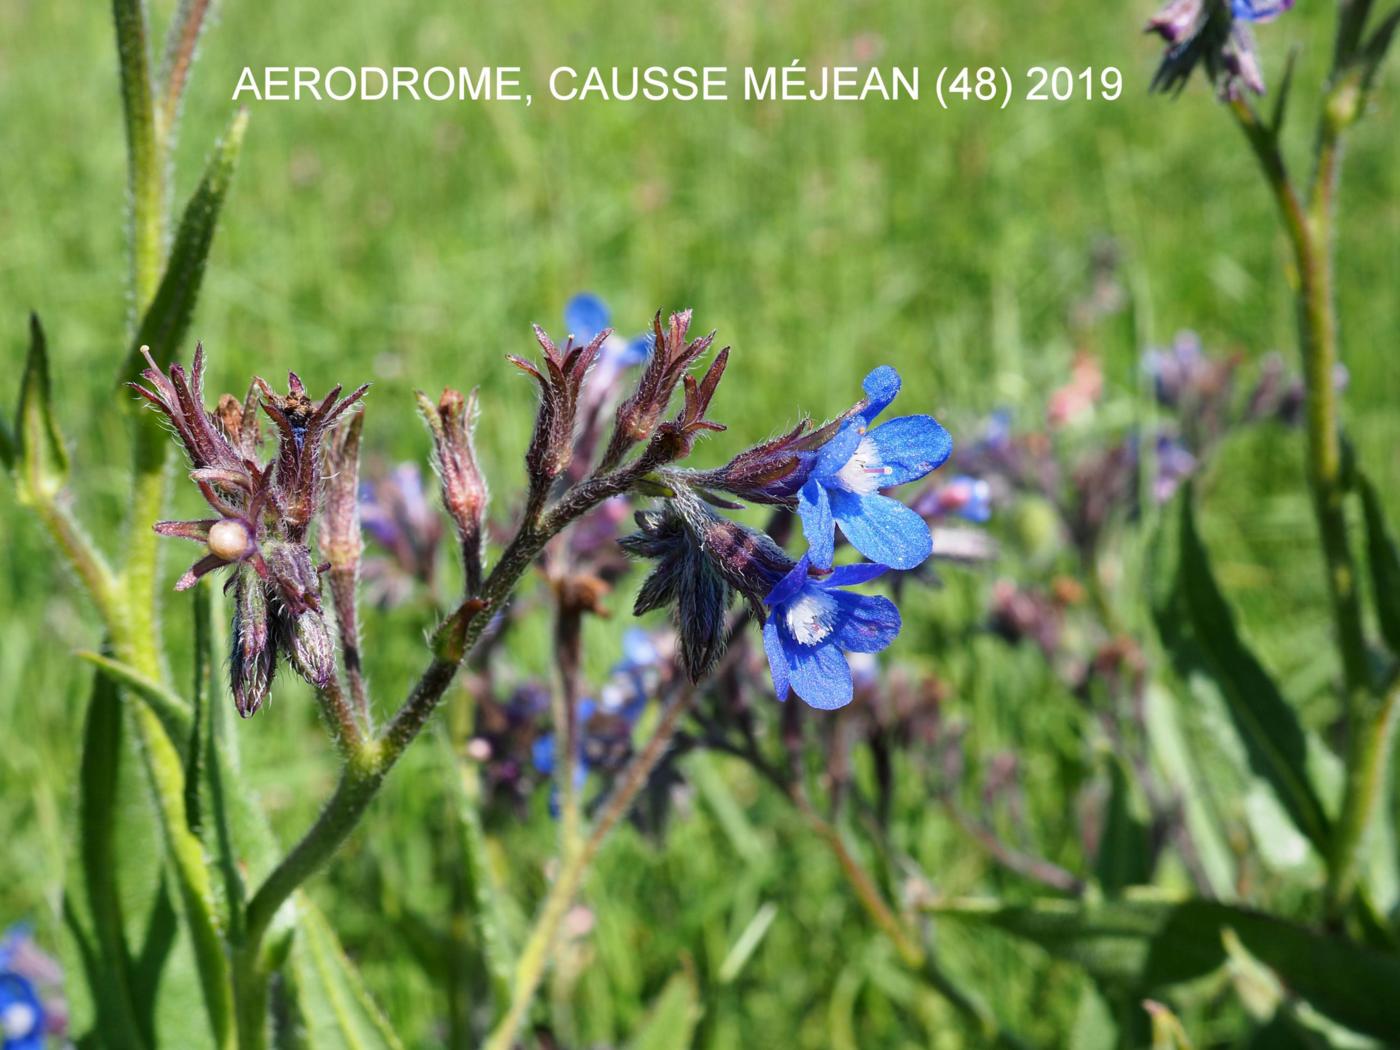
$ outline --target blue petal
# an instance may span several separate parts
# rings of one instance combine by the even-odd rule
[[[943,464],[951,453],[953,445],[951,434],[930,415],[916,415],[897,418],[874,428],[869,435],[878,453],[881,466],[890,471],[880,482],[882,488],[895,486],[922,478]]]
[[[842,614],[831,636],[831,641],[844,651],[860,653],[877,653],[888,647],[898,635],[902,625],[900,613],[892,601],[882,596],[864,595],[846,591],[836,591],[831,594]]]
[[[576,342],[588,342],[609,325],[610,312],[601,299],[591,293],[583,293],[575,296],[565,305],[564,320],[568,334],[572,335]]]
[[[814,478],[810,478],[798,493],[798,509],[803,528],[803,532],[809,546],[808,559],[819,568],[831,567],[834,556],[834,523],[831,504],[826,489]]]
[[[869,403],[861,414],[867,425],[893,401],[899,392],[902,383],[898,373],[892,366],[884,365],[873,370],[864,380],[863,389]]]
[[[863,562],[835,567],[830,574],[816,582],[821,586],[828,589],[837,587],[858,585],[868,582],[878,577],[889,569],[886,565],[870,562]]]
[[[623,659],[617,668],[624,670],[638,669],[653,666],[659,662],[659,653],[649,633],[642,628],[632,627],[625,632],[622,643]]]
[[[532,746],[532,762],[538,772],[548,775],[552,775],[554,766],[554,734],[546,734],[536,738]]]
[[[898,501],[878,494],[858,495],[848,492],[833,490],[830,494],[832,512],[844,535],[859,552],[872,561],[900,570],[914,569],[932,554],[932,537],[929,527],[917,513]]]
[[[766,597],[767,603],[775,609],[793,599],[808,583],[809,571],[809,558],[805,554],[788,574],[776,584]]]
[[[833,710],[849,704],[853,695],[853,680],[849,666],[839,649],[834,645],[804,646],[789,641],[784,647],[790,666],[790,681],[792,690],[810,706],[823,710]]]
[[[865,427],[861,420],[854,420],[847,423],[829,440],[819,449],[810,476],[820,478],[833,476],[847,464],[856,451],[865,433]]]
[[[789,664],[780,636],[776,613],[771,613],[763,626],[763,639],[777,700],[786,700],[790,690],[789,675]]]
[[[648,332],[634,338],[626,344],[625,348],[619,355],[619,362],[624,368],[642,364],[649,360],[653,352],[655,341],[655,332]]]

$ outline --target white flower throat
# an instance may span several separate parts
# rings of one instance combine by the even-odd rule
[[[845,488],[854,493],[862,495],[875,492],[885,483],[885,479],[893,473],[892,468],[883,465],[876,442],[868,435],[863,437],[852,456],[836,473],[836,478]]]
[[[816,587],[807,587],[788,606],[785,612],[786,624],[792,636],[800,645],[816,646],[831,634],[835,624],[837,604],[829,593]]]

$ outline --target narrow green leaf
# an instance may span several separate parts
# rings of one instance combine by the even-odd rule
[[[135,378],[144,367],[139,348],[147,345],[155,359],[163,368],[170,363],[188,332],[220,214],[240,151],[247,123],[247,110],[239,110],[209,159],[202,179],[185,206],[158,289],[143,315],[121,376],[123,381]]]
[[[291,953],[302,1014],[306,1026],[309,1045],[345,1047],[351,1050],[365,1050],[402,1047],[397,1034],[370,996],[361,976],[347,957],[326,919],[304,894],[297,898],[297,931]]]
[[[46,502],[52,499],[65,484],[69,470],[67,451],[52,410],[50,369],[45,335],[37,315],[30,314],[30,342],[16,416],[16,430],[13,456],[20,497],[25,503]]]
[[[1400,29],[1400,7],[1388,14],[1368,39],[1362,51],[1361,58],[1363,72],[1361,88],[1363,105],[1370,94],[1381,68]]]
[[[1003,906],[999,902],[953,901],[933,909],[945,917],[994,927],[1037,945],[1056,957],[1077,963],[1105,985],[1140,995],[1212,974],[1226,962],[1225,931],[1230,930],[1252,957],[1274,972],[1287,989],[1339,1024],[1390,1043],[1400,1040],[1400,998],[1393,993],[1400,984],[1400,959],[1247,908],[1201,900],[1130,899],[1092,904],[1051,898],[1023,905]]]
[[[9,426],[1,415],[0,417],[0,467],[7,471],[13,470],[15,466],[17,457],[17,448],[16,439]]]
[[[156,121],[151,59],[144,0],[114,0],[112,5],[117,44],[128,155],[128,180],[131,229],[132,287],[137,318],[146,308],[159,282],[164,237],[165,205],[164,183],[165,165]]]
[[[720,984],[730,984],[737,978],[762,942],[778,913],[778,907],[770,901],[760,906],[739,937],[726,955],[717,974],[717,979]]]
[[[1211,897],[1228,900],[1235,895],[1236,877],[1234,857],[1212,802],[1212,795],[1184,731],[1178,696],[1170,689],[1153,682],[1148,688],[1145,701],[1145,718],[1149,745],[1156,763],[1166,781],[1181,801],[1186,828],[1196,849],[1202,873],[1209,887]]]
[[[1361,476],[1360,487],[1366,527],[1368,558],[1378,621],[1383,638],[1393,654],[1400,658],[1400,550],[1390,529],[1377,491],[1368,478]]]
[[[79,777],[80,851],[87,905],[93,925],[94,942],[90,950],[96,962],[94,991],[98,1026],[120,1044],[138,1047],[148,1045],[149,1033],[143,1037],[138,1028],[129,955],[119,888],[117,884],[116,844],[118,792],[117,784],[123,736],[123,714],[115,683],[103,674],[95,674],[85,722]]]
[[[685,1050],[691,1045],[702,1010],[694,977],[690,973],[682,971],[672,976],[657,997],[645,1019],[627,1044],[627,1050]]]
[[[190,706],[186,701],[159,683],[148,678],[131,666],[113,657],[89,651],[79,651],[76,655],[94,666],[106,677],[115,683],[129,689],[149,705],[174,739],[183,741],[188,739],[194,721]]]
[[[1307,772],[1307,739],[1300,722],[1270,676],[1239,636],[1232,614],[1214,578],[1207,553],[1197,531],[1191,504],[1192,494],[1188,485],[1181,496],[1178,559],[1171,590],[1159,598],[1153,611],[1162,640],[1183,680],[1193,675],[1204,671],[1218,686],[1253,772],[1267,782],[1295,825],[1323,856],[1327,856],[1331,824]]]
[[[1110,787],[1106,817],[1095,866],[1095,874],[1103,893],[1116,897],[1129,887],[1151,881],[1149,833],[1145,823],[1139,818],[1130,780],[1118,755],[1109,755],[1107,759]]]
[[[161,981],[178,933],[178,918],[164,877],[161,878],[140,951],[133,961],[133,992],[143,1032],[152,1044],[156,1042],[155,1023],[157,1002],[161,986]]]
[[[132,719],[140,737],[139,749],[156,805],[163,841],[178,893],[182,917],[189,936],[211,1032],[216,1048],[232,1047],[235,1038],[230,963],[211,883],[209,867],[200,840],[190,832],[185,812],[184,769],[174,738],[161,721],[151,704],[130,705]]]
[[[185,758],[185,802],[187,827],[203,840],[203,785],[210,719],[209,714],[209,666],[212,655],[210,651],[209,602],[206,583],[195,587],[191,597],[194,609],[194,662],[191,695],[193,711],[191,720],[190,735]]]

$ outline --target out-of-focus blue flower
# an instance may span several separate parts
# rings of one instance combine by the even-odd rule
[[[1289,10],[1295,0],[1169,0],[1148,23],[1147,29],[1160,35],[1168,47],[1151,86],[1158,90],[1180,90],[1197,66],[1203,63],[1210,80],[1220,86],[1223,95],[1234,94],[1239,83],[1257,93],[1264,92],[1264,84],[1249,23],[1266,22]]]
[[[364,567],[368,595],[375,604],[385,606],[397,605],[411,596],[415,584],[432,585],[438,547],[442,537],[442,522],[428,497],[422,472],[416,463],[406,462],[393,467],[387,474],[361,482],[359,493],[359,511],[364,532],[390,555],[390,560],[368,558]]]
[[[584,698],[579,701],[577,716],[579,731],[578,749],[574,769],[575,786],[581,788],[591,770],[613,771],[621,767],[631,751],[632,733],[649,699],[656,693],[661,657],[650,635],[640,628],[631,628],[624,635],[622,659],[613,667],[610,681],[600,690],[598,699]],[[532,762],[541,774],[552,775],[555,767],[557,734],[550,732],[537,737],[532,748]],[[551,812],[557,812],[557,795],[551,792]]]
[[[873,561],[898,570],[913,569],[930,555],[933,543],[926,523],[915,511],[894,499],[881,494],[881,490],[920,479],[941,465],[953,450],[950,434],[930,415],[898,417],[871,430],[872,421],[894,400],[901,386],[897,371],[885,365],[868,374],[863,385],[868,401],[819,451],[811,473],[798,494],[798,506],[813,565],[823,569],[832,566],[836,526],[856,549]]]
[[[0,1033],[4,1050],[42,1050],[46,1023],[43,1003],[32,983],[14,972],[0,972]]]
[[[604,342],[592,369],[588,384],[599,389],[609,389],[614,386],[617,376],[628,368],[645,363],[651,353],[655,338],[654,333],[644,333],[629,340],[614,332]],[[607,305],[597,296],[590,293],[579,293],[569,300],[564,309],[564,321],[568,334],[579,344],[587,343],[610,326],[611,315]]]
[[[1157,503],[1163,504],[1171,500],[1182,483],[1193,474],[1197,466],[1197,459],[1179,439],[1169,434],[1164,433],[1157,436],[1155,448],[1155,473],[1153,479],[1153,497]]]
[[[886,566],[868,563],[836,567],[821,578],[813,577],[808,556],[804,556],[789,574],[774,587],[767,600],[770,611],[763,628],[764,644],[777,697],[784,701],[792,691],[812,707],[829,711],[847,705],[853,697],[853,675],[844,653],[877,653],[890,645],[901,629],[901,616],[889,598],[854,593],[840,588],[870,581],[886,571]]]
[[[990,483],[986,480],[965,475],[956,475],[943,484],[935,485],[924,491],[911,505],[915,512],[927,520],[937,520],[953,515],[978,524],[983,524],[990,520],[992,495]]]
[[[43,1050],[46,1033],[63,1031],[66,1026],[66,1008],[61,998],[62,972],[58,965],[35,945],[27,927],[20,925],[9,928],[0,942],[0,1046],[5,1050]]]
[[[1217,371],[1217,364],[1205,354],[1200,337],[1193,331],[1182,331],[1176,335],[1170,347],[1149,349],[1143,353],[1140,367],[1145,377],[1151,382],[1156,400],[1165,407],[1177,408]]]

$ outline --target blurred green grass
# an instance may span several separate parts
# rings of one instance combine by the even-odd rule
[[[845,5],[731,3],[669,13],[641,3],[461,5],[420,0],[396,5],[222,4],[193,78],[178,151],[176,199],[188,193],[243,65],[516,64],[533,71],[535,106],[257,103],[194,329],[212,352],[211,389],[241,389],[248,374],[296,368],[314,388],[373,380],[367,442],[386,458],[425,456],[410,390],[480,385],[484,409],[480,438],[500,508],[509,505],[534,393],[500,358],[530,349],[529,321],[556,328],[563,301],[580,288],[606,296],[623,331],[642,328],[653,310],[688,304],[736,350],[718,408],[732,428],[698,453],[708,462],[808,411],[820,417],[848,403],[868,367],[891,361],[905,374],[905,403],[930,406],[958,431],[993,406],[1037,406],[1078,348],[1101,354],[1111,390],[1133,391],[1141,347],[1185,327],[1248,358],[1294,345],[1284,246],[1239,136],[1200,84],[1174,102],[1146,95],[1156,47],[1137,33],[1147,5],[1114,10],[1083,0],[978,5],[881,0]],[[625,834],[603,859],[591,885],[599,926],[575,1001],[590,1038],[621,1037],[687,950],[711,976],[762,900],[776,900],[780,916],[742,977],[706,1003],[705,1045],[827,1045],[848,1003],[865,1045],[916,1045],[940,1009],[910,995],[825,860],[775,799],[741,777],[730,785],[758,848],[742,854],[702,796],[660,849]],[[110,25],[104,7],[15,0],[0,7],[0,345],[18,362],[30,307],[50,329],[62,422],[75,445],[76,483],[99,541],[119,548],[125,442],[113,384],[125,333],[124,158]],[[0,921],[31,914],[50,935],[65,858],[83,681],[68,652],[95,644],[93,623],[54,573],[41,535],[8,499],[0,502],[0,725],[0,825],[10,829],[0,879]],[[1120,66],[1127,86],[1120,102],[939,110],[934,104],[560,104],[543,99],[544,72],[558,64],[824,64],[874,46],[881,62],[904,65]],[[1300,437],[1270,429],[1232,443],[1207,497],[1222,576],[1262,652],[1302,701],[1325,685],[1321,582],[1300,475]],[[1387,493],[1400,481],[1400,367],[1400,167],[1394,141],[1397,78],[1392,72],[1350,154],[1339,259],[1350,434]],[[382,921],[407,901],[426,915],[445,908],[421,832],[448,819],[433,779],[445,774],[432,744],[402,770],[337,868],[314,889],[412,1042],[431,1044],[440,1001],[429,981],[405,962],[404,924]],[[943,665],[979,750],[1020,749],[1048,851],[1073,840],[1077,714],[1036,665],[978,642]],[[284,684],[269,713],[242,726],[245,759],[279,830],[292,836],[328,791],[334,769],[305,695]],[[1075,978],[998,942],[976,943],[948,930],[944,950],[1013,1024],[1045,1037],[1068,1030],[1076,1013]],[[900,803],[902,842],[955,893],[1000,885],[922,798]],[[921,601],[893,656],[917,662],[978,610],[975,587],[961,582]],[[1327,5],[1311,4],[1261,33],[1272,80],[1289,46],[1301,45],[1300,84],[1313,82],[1326,58]],[[1092,253],[1107,240],[1118,246],[1129,308],[1086,330],[1071,323],[1071,308],[1090,291]],[[373,681],[387,704],[415,670],[421,617],[401,613],[377,635]],[[516,872],[548,849],[544,819],[501,835]],[[544,667],[544,634],[523,636],[517,658]],[[593,663],[606,666],[609,629],[600,627]],[[1302,148],[1311,130],[1297,122],[1291,145]],[[18,379],[0,382],[7,406]]]

